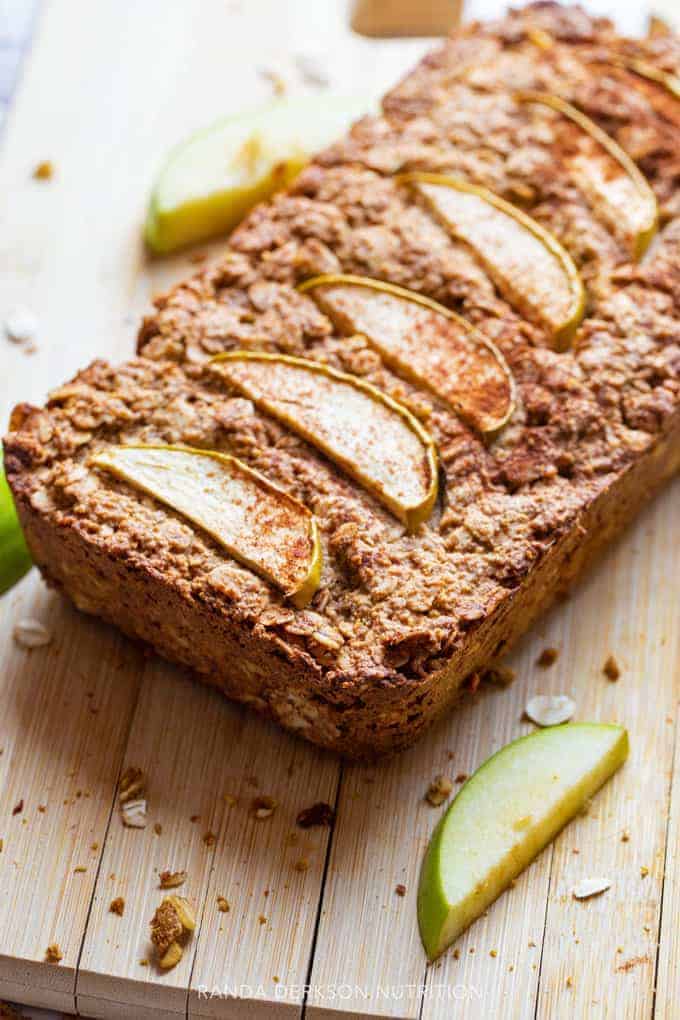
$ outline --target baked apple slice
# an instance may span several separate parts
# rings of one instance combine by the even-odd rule
[[[318,362],[282,355],[257,352],[236,351],[219,355],[211,361],[214,371],[262,410],[279,420],[322,452],[368,490],[411,530],[427,519],[432,511],[438,491],[438,464],[434,441],[419,422],[408,410],[367,382]]]
[[[307,507],[235,457],[217,452],[178,446],[123,445],[108,447],[92,458],[91,464],[108,471],[170,507],[208,533],[235,559],[277,587],[300,609],[310,601],[318,587],[322,568],[322,553],[316,519]]]
[[[480,332],[464,319],[438,303],[410,290],[378,280],[359,276],[338,274],[318,276],[302,283],[298,290],[308,291],[341,331],[347,334],[361,333],[380,354],[384,361],[404,378],[430,389],[474,428],[485,434],[497,431],[506,423],[514,408],[514,387],[512,375],[500,351]]]
[[[615,236],[621,237],[634,260],[638,260],[645,252],[657,228],[658,216],[656,198],[646,179],[633,161],[609,135],[578,109],[559,97],[551,94],[524,90],[516,95],[521,103],[542,105],[551,108],[568,121],[560,131],[559,143],[566,153],[565,164],[596,213]]]
[[[641,77],[660,85],[677,100],[680,100],[680,78],[672,73],[665,71],[642,59],[631,57],[623,57],[617,62],[628,70]]]
[[[580,276],[570,256],[554,237],[532,218],[490,191],[451,176],[422,172],[399,175],[398,180],[414,187],[452,235],[467,245],[476,255],[502,294],[528,318],[541,324],[550,334],[556,347],[561,350],[569,345],[584,314],[585,296]]]

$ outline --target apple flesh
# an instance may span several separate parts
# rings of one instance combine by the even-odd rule
[[[585,723],[556,726],[534,732],[505,746],[485,762],[464,785],[435,830],[422,867],[418,897],[418,917],[422,941],[430,961],[435,959],[476,919],[579,811],[584,804],[623,763],[628,755],[628,732],[621,726]]]
[[[265,200],[275,191],[288,185],[308,161],[312,154],[328,145],[344,132],[354,120],[366,113],[370,103],[365,96],[347,97],[307,95],[274,101],[260,108],[227,118],[188,139],[174,149],[161,171],[151,197],[145,228],[145,242],[154,253],[164,254],[230,231],[256,203]]]

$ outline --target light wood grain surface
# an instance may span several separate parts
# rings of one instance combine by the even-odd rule
[[[0,601],[0,996],[97,1017],[314,1017],[468,1018],[676,1018],[680,989],[678,932],[680,919],[680,784],[672,769],[677,754],[680,563],[677,483],[664,493],[573,594],[527,637],[512,659],[519,678],[509,690],[486,690],[437,727],[418,747],[380,766],[345,766],[242,712],[169,665],[151,659],[106,626],[75,612],[31,574]],[[372,43],[348,33],[343,3],[207,0],[189,3],[52,0],[41,12],[32,49],[7,116],[0,167],[0,256],[0,319],[23,303],[39,317],[38,352],[31,356],[2,341],[2,421],[17,398],[36,401],[94,356],[129,356],[138,319],[154,293],[194,268],[186,255],[150,264],[139,241],[145,202],[160,157],[178,138],[224,114],[268,97],[271,87],[260,69],[279,69],[296,89],[295,54],[314,54],[327,68],[335,91],[380,92],[430,47],[423,40]],[[458,952],[427,968],[415,925],[415,892],[421,855],[440,813],[422,801],[434,774],[467,774],[500,745],[529,729],[521,714],[529,695],[549,691],[573,694],[579,719],[625,722],[631,732],[631,759],[591,806],[457,944]],[[185,892],[198,906],[199,926],[179,966],[164,975],[151,963],[148,922],[160,898],[159,871],[187,869]],[[144,831],[123,828],[115,799],[118,777],[126,765],[142,766],[149,776],[149,825]],[[27,653],[12,642],[12,626],[25,615],[43,620],[54,634],[51,645]],[[335,832],[296,829],[296,812],[316,801],[338,804]],[[604,874],[613,887],[597,900],[577,904],[568,892],[578,878]],[[270,820],[252,819],[251,799],[266,793],[278,802]],[[57,172],[50,183],[32,180],[32,167],[51,158]],[[622,663],[622,677],[613,685],[601,673],[610,652]],[[536,656],[549,645],[561,653],[551,670],[537,668]],[[640,30],[643,10],[620,11],[623,29]],[[57,941],[65,957],[58,966],[43,963],[46,946]],[[108,911],[115,895],[126,898],[123,918]],[[472,13],[497,14],[500,5],[489,0]],[[230,901],[229,913],[217,910],[218,895]]]

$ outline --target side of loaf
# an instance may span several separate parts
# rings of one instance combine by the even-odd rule
[[[287,728],[350,757],[370,757],[404,748],[461,695],[466,680],[496,660],[680,466],[680,100],[663,84],[632,70],[632,59],[672,76],[680,71],[680,44],[670,34],[634,42],[618,38],[610,24],[575,9],[541,2],[495,24],[470,26],[427,59],[386,97],[381,115],[365,118],[305,170],[289,191],[256,208],[233,235],[221,260],[161,298],[140,331],[138,358],[116,368],[97,361],[51,395],[45,408],[16,407],[5,443],[5,467],[32,554],[45,576],[85,611],[102,617]],[[410,531],[376,495],[314,444],[216,372],[211,357],[234,351],[293,355],[360,379],[407,411],[437,443],[440,498],[429,520]],[[298,609],[267,581],[226,554],[216,541],[181,514],[91,464],[94,456],[114,445],[177,444],[234,455],[310,508],[319,524],[324,563],[319,586],[309,605]],[[513,379],[514,405],[507,424],[485,433],[427,379],[385,355],[385,345],[301,283],[349,275],[386,284],[438,303],[486,336]],[[587,308],[568,349],[557,351],[549,320],[532,294],[511,286],[471,237],[457,235],[412,181],[420,175],[452,175],[511,204],[567,252],[586,291]],[[602,167],[654,203],[659,229],[643,258],[646,224],[598,175]],[[518,96],[518,91],[565,100],[616,143],[617,164],[596,133],[584,133],[551,104]]]

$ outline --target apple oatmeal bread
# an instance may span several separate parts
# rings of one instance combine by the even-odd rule
[[[680,47],[673,35],[628,42],[579,9],[542,3],[512,13],[500,23],[469,26],[426,60],[385,98],[381,115],[364,119],[304,171],[290,190],[255,209],[234,234],[221,261],[161,297],[140,330],[138,358],[116,368],[98,361],[53,393],[44,409],[18,405],[5,444],[6,469],[32,553],[44,574],[82,609],[103,617],[289,729],[348,756],[369,757],[406,747],[459,696],[466,680],[500,656],[680,464],[680,140],[680,99],[673,91]],[[192,508],[214,499],[215,476],[187,467],[197,494],[190,507],[175,490],[187,451],[215,453],[274,501],[271,511],[290,542],[266,544],[270,526],[225,527]],[[277,549],[296,549],[298,605],[271,555]],[[289,500],[285,520],[277,511],[278,498]],[[310,543],[309,514],[319,543]]]

